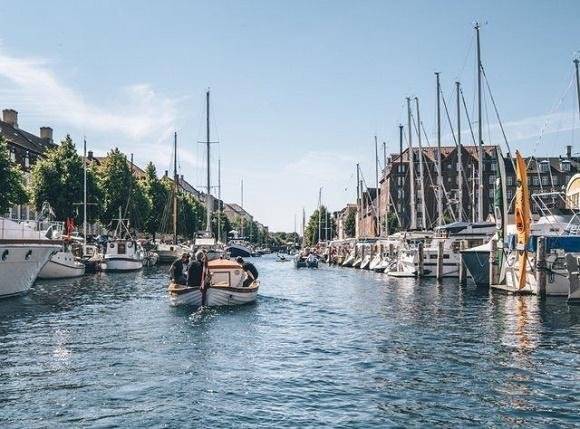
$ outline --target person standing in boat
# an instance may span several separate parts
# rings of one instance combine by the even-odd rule
[[[187,279],[187,286],[194,287],[201,286],[202,284],[205,257],[206,257],[204,252],[200,250],[196,254],[189,265],[187,271],[188,272]]]
[[[170,267],[170,271],[171,279],[174,283],[181,284],[186,284],[186,279],[184,273],[184,266],[186,266],[189,257],[188,253],[183,253],[181,258],[175,260]]]
[[[257,279],[259,274],[257,269],[252,263],[248,262],[244,262],[243,257],[237,257],[235,261],[242,266],[242,270],[246,273],[246,278],[243,283],[242,287],[248,287]]]

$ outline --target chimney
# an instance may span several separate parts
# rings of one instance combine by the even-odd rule
[[[93,151],[88,151],[87,156],[88,160],[93,160]]]
[[[168,170],[165,170],[164,175],[164,177],[168,177]]]
[[[180,175],[180,182],[183,182],[184,180],[184,175],[182,175],[184,174]]]
[[[569,160],[572,156],[572,145],[567,145],[566,148],[566,156]]]
[[[3,121],[9,124],[15,128],[18,128],[18,124],[17,120],[18,116],[18,112],[12,109],[4,109],[3,112]]]
[[[42,139],[46,139],[51,142],[53,142],[53,129],[50,127],[40,127],[40,138]]]

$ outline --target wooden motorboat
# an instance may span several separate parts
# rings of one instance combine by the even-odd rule
[[[198,306],[202,305],[207,306],[226,306],[247,304],[256,301],[260,283],[258,279],[247,287],[242,286],[246,277],[241,265],[234,261],[225,259],[211,260],[207,265],[210,275],[210,281],[205,288],[198,286],[189,286],[171,283],[168,289],[171,305],[176,306],[185,305]]]

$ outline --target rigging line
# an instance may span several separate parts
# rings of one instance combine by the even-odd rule
[[[509,157],[511,161],[515,173],[516,167],[515,163],[509,143],[501,120],[495,99],[492,92],[484,67],[482,65],[482,74],[488,91],[493,105],[497,120],[501,130],[504,141],[508,150]]]
[[[452,123],[445,99],[442,89],[440,92],[447,118],[451,133],[456,147],[458,146],[457,141]]]
[[[470,132],[474,146],[476,146],[477,145],[476,140],[472,126],[472,123],[469,114],[465,99],[463,94],[463,90],[461,88],[460,90],[461,96],[467,119],[467,122],[469,126]]]
[[[461,70],[459,74],[458,78],[462,76],[467,64],[467,62],[471,53],[475,38],[475,33],[472,33],[472,36],[466,52]],[[459,80],[461,79],[456,79]]]
[[[424,136],[430,148],[431,146],[429,140],[423,125],[423,122],[421,122],[421,127],[423,128]],[[442,188],[442,189],[444,196],[447,201],[449,201],[448,194],[445,186],[443,183]],[[433,182],[433,180],[431,176],[431,172],[429,172],[429,176],[431,184],[431,185],[434,189],[435,186]],[[438,169],[437,163],[436,165],[435,163],[434,168],[434,169],[437,174],[441,174],[441,173]],[[455,215],[456,214],[452,213],[452,216],[455,220]],[[439,157],[442,154],[438,154]],[[449,207],[446,209],[449,210]]]

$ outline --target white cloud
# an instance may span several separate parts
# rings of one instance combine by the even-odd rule
[[[118,100],[111,106],[98,106],[86,102],[82,95],[60,81],[45,60],[32,58],[21,58],[9,55],[0,47],[0,76],[16,86],[3,92],[24,103],[27,111],[39,113],[52,121],[85,130],[114,135],[119,133],[126,138],[135,141],[145,138],[153,143],[159,143],[167,138],[175,127],[176,113],[175,101],[157,94],[149,84],[144,83],[131,85],[120,89]]]

